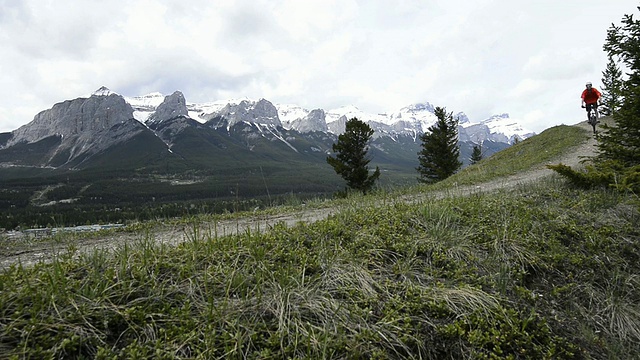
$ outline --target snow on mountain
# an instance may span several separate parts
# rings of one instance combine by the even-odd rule
[[[339,120],[343,115],[348,120],[355,117],[364,122],[369,122],[373,121],[386,124],[388,123],[388,116],[385,114],[374,114],[366,113],[361,110],[355,106],[351,105],[347,105],[334,109],[330,110],[326,112],[326,122],[329,123]]]
[[[158,92],[153,92],[145,95],[132,97],[125,97],[125,101],[129,103],[134,108],[134,118],[144,124],[156,110],[159,105],[164,101],[166,96]],[[203,123],[206,121],[205,116],[219,111],[229,104],[236,105],[244,100],[248,100],[248,98],[238,99],[221,100],[204,103],[187,103],[188,114],[190,118]]]
[[[285,128],[290,128],[292,123],[293,123],[297,120],[303,119],[309,115],[310,111],[297,105],[289,104],[276,104],[276,106],[280,120]]]
[[[134,110],[133,114],[134,118],[142,123],[145,123],[149,117],[153,114],[158,106],[164,101],[165,96],[158,92],[154,92],[149,94],[140,96],[130,97],[123,96],[124,99]],[[104,86],[102,86],[89,96],[108,96],[112,94],[121,95]]]
[[[126,101],[133,107],[143,108],[154,109],[162,103],[166,96],[158,92],[154,92],[145,95],[133,97],[125,97],[125,101]]]
[[[154,92],[145,95],[132,97],[124,97],[126,102],[130,104],[134,110],[133,116],[137,120],[143,123],[145,123],[149,117],[153,114],[158,106],[164,101],[165,97],[164,95],[158,92]]]
[[[111,90],[104,86],[101,86],[101,87],[92,93],[91,96],[107,96],[111,94],[115,94],[115,93],[111,91]]]
[[[221,111],[228,105],[237,105],[244,101],[252,101],[247,98],[241,98],[235,99],[221,100],[203,103],[187,103],[187,107],[189,116],[193,119],[202,123],[207,122],[207,115],[217,113]]]
[[[471,124],[470,120],[467,115],[463,112],[460,112],[456,114],[455,113],[454,118],[457,118],[460,126],[466,126],[469,124]]]
[[[253,101],[250,99],[245,97],[243,98],[238,98],[223,100],[218,100],[210,102],[202,103],[187,103],[187,107],[188,107],[190,111],[199,112],[203,114],[210,114],[215,113],[219,111],[228,105],[238,105],[244,101],[255,103],[257,101]]]
[[[376,130],[413,133],[420,132],[427,132],[429,127],[436,123],[437,119],[434,113],[435,108],[432,104],[426,102],[409,105],[391,113],[374,114],[365,112],[352,105],[348,105],[333,109],[325,112],[325,124],[335,124],[329,127],[331,132],[341,128],[339,120],[344,121],[355,117],[364,122],[371,123]],[[517,120],[511,119],[508,114],[499,114],[479,122],[470,120],[462,111],[454,115],[458,120],[462,131],[461,138],[480,140],[486,138],[499,138],[505,141],[511,141],[515,138],[525,139],[536,133],[522,127]],[[241,98],[215,101],[203,103],[187,103],[188,114],[192,119],[203,123],[217,114],[227,111],[235,111],[242,102],[251,109],[265,100],[256,101],[246,98]],[[134,117],[139,121],[145,123],[166,97],[160,93],[155,92],[144,95],[124,98],[134,108]],[[302,123],[306,121],[311,111],[295,104],[276,104],[277,115],[283,127],[289,129],[297,127],[307,128]],[[114,93],[105,87],[101,87],[93,95],[108,95]],[[484,135],[479,135],[480,128]],[[226,114],[234,116],[237,114]]]
[[[429,103],[417,103],[402,108],[398,111],[391,114],[386,123],[390,125],[396,124],[400,124],[409,129],[417,130],[423,132],[427,132],[429,127],[436,123],[437,119],[434,113],[434,107]]]
[[[517,120],[511,119],[507,113],[503,114],[495,115],[481,122],[489,128],[491,133],[496,134],[503,134],[512,140],[514,137],[518,137],[520,139],[524,139],[530,137],[536,133],[522,127]]]

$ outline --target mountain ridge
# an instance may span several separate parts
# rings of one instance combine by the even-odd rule
[[[247,98],[203,103],[189,103],[180,90],[165,96],[158,92],[132,97],[125,97],[103,86],[88,96],[60,102],[36,115],[33,121],[0,138],[0,164],[77,169],[95,167],[91,159],[101,159],[98,163],[105,168],[117,168],[120,161],[115,157],[109,166],[104,154],[120,153],[111,149],[134,138],[144,143],[135,145],[137,159],[154,159],[154,164],[130,164],[131,169],[171,169],[173,164],[176,169],[216,169],[226,161],[233,161],[239,153],[269,162],[288,164],[303,162],[323,164],[339,134],[343,133],[346,120],[356,117],[370,125],[374,131],[372,139],[372,156],[379,161],[385,161],[389,168],[397,168],[398,164],[404,164],[404,172],[412,172],[419,146],[419,135],[425,132],[435,123],[434,106],[428,102],[409,105],[389,114],[369,114],[352,105],[326,111],[322,109],[308,110],[296,105],[277,105],[263,98],[256,101]],[[488,155],[510,145],[515,140],[533,135],[504,113],[480,122],[471,122],[462,111],[455,115],[459,120],[459,140],[465,159],[473,144],[480,144]],[[201,149],[204,153],[199,155],[194,149]],[[14,151],[19,144],[21,151]],[[247,160],[250,164],[258,160]]]
[[[435,106],[428,102],[407,105],[393,112],[373,114],[360,110],[356,105],[346,105],[332,109],[325,109],[315,108],[310,110],[294,104],[272,104],[277,110],[278,116],[282,126],[288,129],[300,130],[306,127],[316,130],[317,126],[302,125],[304,119],[311,113],[320,110],[324,111],[326,125],[338,121],[344,116],[347,120],[354,117],[362,121],[383,124],[381,128],[386,130],[391,129],[398,131],[409,129],[413,131],[424,132],[428,131],[428,127],[434,124],[436,119],[433,114]],[[473,125],[487,125],[489,129],[499,132],[511,141],[516,138],[522,140],[536,133],[524,128],[515,120],[511,119],[507,113],[497,114],[481,121],[471,122],[464,112],[459,112],[454,115],[460,120],[460,125],[467,127]],[[220,113],[227,106],[234,110],[244,102],[245,109],[253,104],[271,102],[263,98],[254,101],[246,97],[238,99],[219,100],[202,103],[187,103],[188,113],[190,117],[197,121],[204,122],[210,120],[212,114]],[[152,112],[161,103],[160,99],[162,95],[157,91],[149,94],[135,97],[125,97],[126,101],[134,107],[140,109],[136,117],[140,121],[145,122],[149,115],[143,114],[143,107],[148,112]],[[335,132],[340,130],[340,126],[329,126],[328,131]],[[506,121],[516,125],[506,128],[501,124]],[[155,101],[149,101],[144,99],[155,99]],[[316,114],[313,119],[319,119]],[[228,115],[232,112],[227,110]]]
[[[218,115],[235,118],[228,124],[231,126],[238,121],[265,121],[265,119],[242,118],[242,113],[246,113],[258,106],[269,113],[272,119],[266,122],[282,126],[288,130],[293,129],[303,132],[312,131],[328,131],[338,134],[343,131],[339,123],[329,126],[321,123],[322,115],[318,110],[324,111],[324,123],[338,122],[343,116],[347,119],[355,117],[362,121],[375,124],[374,130],[385,132],[401,132],[414,133],[427,132],[429,127],[435,123],[434,106],[428,102],[410,104],[394,111],[386,113],[368,113],[353,105],[346,105],[332,109],[307,109],[294,104],[275,104],[263,98],[256,100],[245,98],[212,101],[201,103],[187,102],[182,92],[176,91],[169,95],[164,95],[159,92],[153,92],[143,95],[130,97],[121,95],[103,86],[85,98],[116,95],[121,97],[133,108],[133,118],[145,124],[150,120],[158,121],[158,110],[168,97],[181,106],[175,115],[187,116],[201,123],[205,123]],[[507,113],[497,114],[480,121],[471,121],[463,111],[455,114],[462,129],[472,128],[485,125],[489,128],[485,132],[486,139],[490,139],[493,133],[499,137],[492,140],[507,141],[522,140],[536,133],[521,126],[517,120],[511,119]],[[306,118],[311,114],[314,124],[308,124]],[[275,106],[278,120],[272,110],[268,104]],[[164,108],[175,108],[169,105]],[[175,97],[182,97],[181,101]],[[150,118],[155,115],[155,119]]]
[[[380,187],[412,185],[417,182],[418,153],[421,145],[419,135],[434,119],[433,106],[428,103],[410,105],[391,114],[375,114],[370,117],[353,105],[327,111],[320,109],[307,110],[297,106],[278,106],[265,99],[251,100],[246,98],[197,104],[189,103],[179,90],[167,95],[152,93],[136,97],[124,97],[104,87],[87,96],[61,102],[37,114],[33,121],[9,133],[0,133],[0,189],[10,200],[0,201],[0,205],[27,214],[33,196],[45,191],[50,201],[73,200],[64,211],[68,218],[78,211],[104,212],[109,217],[119,217],[110,209],[127,207],[131,213],[148,207],[176,211],[205,203],[236,210],[239,199],[249,199],[246,204],[294,195],[298,197],[326,196],[344,190],[344,182],[326,162],[349,116],[359,116],[375,130],[368,152],[372,167],[379,167],[382,173],[379,183]],[[483,156],[487,157],[511,145],[508,134],[491,132],[490,123],[473,123],[462,113],[458,113],[460,160],[467,165],[475,144],[481,144]],[[503,115],[492,120],[500,122],[518,123]],[[52,209],[45,211],[36,210],[45,218]]]

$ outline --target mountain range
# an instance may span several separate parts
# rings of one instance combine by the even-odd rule
[[[426,102],[407,106],[388,114],[369,114],[353,106],[346,106],[331,110],[317,109],[308,110],[296,105],[274,104],[267,100],[238,99],[203,103],[188,103],[180,90],[166,96],[158,93],[127,98],[102,86],[91,95],[61,102],[37,114],[31,122],[11,132],[0,134],[0,180],[63,178],[103,179],[117,177],[124,179],[144,179],[153,183],[185,184],[208,183],[216,197],[229,196],[243,189],[243,194],[250,196],[261,191],[271,193],[335,191],[341,187],[341,180],[326,163],[326,158],[348,119],[355,117],[369,124],[374,130],[370,151],[373,166],[379,166],[383,173],[381,180],[390,184],[415,182],[418,151],[420,147],[419,135],[427,131],[436,121],[434,106]],[[533,134],[503,113],[479,122],[473,122],[463,113],[457,113],[461,159],[467,164],[473,145],[481,145],[485,157]]]
[[[427,102],[409,105],[389,114],[375,114],[367,113],[352,105],[329,110],[315,109],[311,111],[296,105],[282,104],[271,104],[268,100],[262,99],[255,101],[246,98],[197,104],[186,104],[187,111],[186,115],[202,123],[206,122],[214,116],[221,115],[234,119],[230,126],[239,121],[255,122],[281,126],[287,129],[306,133],[314,131],[330,132],[336,134],[344,132],[344,121],[354,117],[369,124],[375,130],[374,137],[396,134],[418,134],[427,132],[429,127],[435,123],[434,106]],[[480,122],[472,122],[462,111],[454,116],[458,118],[460,127],[459,131],[460,141],[470,141],[480,144],[486,140],[498,142],[510,143],[517,139],[522,140],[534,134],[520,125],[517,121],[510,119],[508,114],[495,115]],[[160,93],[152,93],[144,96],[124,98],[135,108],[134,117],[144,124],[150,119],[165,100],[165,96]],[[237,109],[243,114],[258,113],[256,118],[243,117],[239,114],[230,114]],[[111,92],[103,87],[93,94],[107,95]],[[277,112],[277,120],[273,110],[274,106]]]

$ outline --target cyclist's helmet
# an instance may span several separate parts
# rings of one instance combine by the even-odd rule
[[[586,85],[586,87],[590,88],[591,86],[592,88],[592,83],[591,82],[587,82]]]

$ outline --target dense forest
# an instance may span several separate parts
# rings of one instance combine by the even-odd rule
[[[211,174],[174,177],[129,177],[125,175],[105,174],[98,175],[77,174],[74,178],[54,177],[0,181],[0,227],[5,229],[70,226],[103,223],[122,223],[192,215],[200,213],[219,213],[240,211],[276,205],[293,201],[300,201],[312,197],[329,197],[341,184],[327,171],[325,177],[317,176],[318,172],[298,172],[295,177],[282,169],[265,168],[246,173],[211,175]]]

